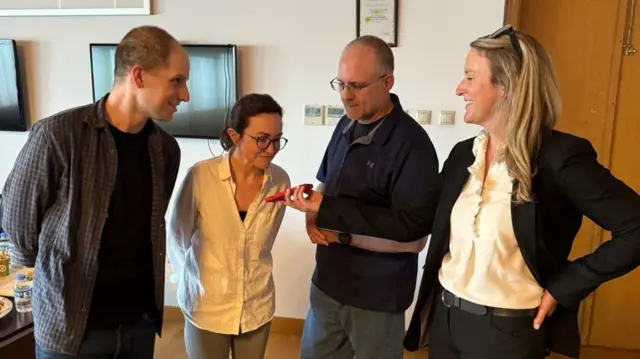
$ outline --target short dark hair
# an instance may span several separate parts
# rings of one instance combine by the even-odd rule
[[[225,125],[221,133],[220,138],[221,145],[226,152],[235,145],[227,132],[230,127],[240,134],[248,127],[250,117],[268,113],[283,115],[282,107],[268,94],[261,94],[251,93],[242,97],[236,102],[231,110],[229,115],[225,121]]]
[[[378,37],[371,35],[363,35],[350,42],[347,46],[348,47],[352,45],[359,45],[368,47],[373,49],[379,64],[382,70],[387,73],[393,73],[395,66],[394,55],[389,45],[385,41]]]
[[[140,66],[148,72],[160,66],[166,66],[172,50],[176,45],[180,45],[178,41],[165,30],[155,26],[140,26],[131,30],[125,35],[116,48],[115,57],[115,67],[114,74],[116,81],[125,78],[128,72],[136,65]]]

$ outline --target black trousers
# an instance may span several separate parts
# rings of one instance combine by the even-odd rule
[[[435,313],[429,331],[428,359],[545,359],[549,333],[548,326],[544,324],[538,331],[533,328],[534,317],[507,317],[495,316],[490,313],[485,315],[477,315],[454,308],[448,308],[438,296]]]

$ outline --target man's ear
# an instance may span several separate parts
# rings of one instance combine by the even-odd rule
[[[134,66],[131,71],[132,81],[138,89],[144,88],[143,75],[143,69],[139,66]]]
[[[394,75],[388,75],[384,80],[384,86],[386,91],[391,91],[395,83],[395,79]]]

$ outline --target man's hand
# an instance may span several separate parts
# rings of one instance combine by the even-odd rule
[[[541,326],[546,317],[551,316],[554,312],[557,306],[557,302],[549,292],[545,290],[542,298],[541,303],[538,309],[538,313],[534,320],[534,329],[538,330]]]
[[[338,241],[338,235],[336,232],[326,231],[320,230],[320,231],[324,236],[325,241],[329,243],[337,243]]]
[[[306,229],[312,243],[322,245],[329,245],[326,241],[322,232],[317,228],[315,223],[317,216],[314,214],[306,214]]]
[[[322,193],[315,191],[311,190],[306,192],[306,199],[305,196],[304,186],[299,186],[297,187],[288,189],[285,198],[285,204],[300,211],[311,214],[317,215],[323,197]]]
[[[317,216],[316,214],[311,214],[307,213],[306,218],[306,229],[312,243],[320,245],[328,246],[329,243],[337,242],[337,233],[332,232],[322,231],[317,228],[315,223]]]

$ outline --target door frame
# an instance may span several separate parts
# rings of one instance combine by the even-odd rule
[[[519,28],[521,8],[521,0],[505,0],[504,13],[504,25],[511,24],[515,30]]]
[[[627,17],[628,11],[633,11],[630,7],[630,0],[618,0],[618,10],[616,36],[615,42],[620,45],[619,51],[614,52],[610,74],[610,78],[608,98],[608,105],[605,118],[605,132],[602,144],[597,150],[598,155],[598,159],[602,165],[608,168],[610,167],[613,134],[617,107],[617,98],[619,89],[618,85],[622,67],[624,36],[627,25]],[[597,300],[597,290],[582,301],[578,317],[581,334],[581,344],[585,346],[589,345],[592,326],[592,318],[595,300]],[[522,0],[505,0],[503,19],[503,25],[510,24],[517,30],[520,26]],[[604,234],[604,230],[596,225],[597,229],[593,231],[590,246],[592,251],[603,243]]]

